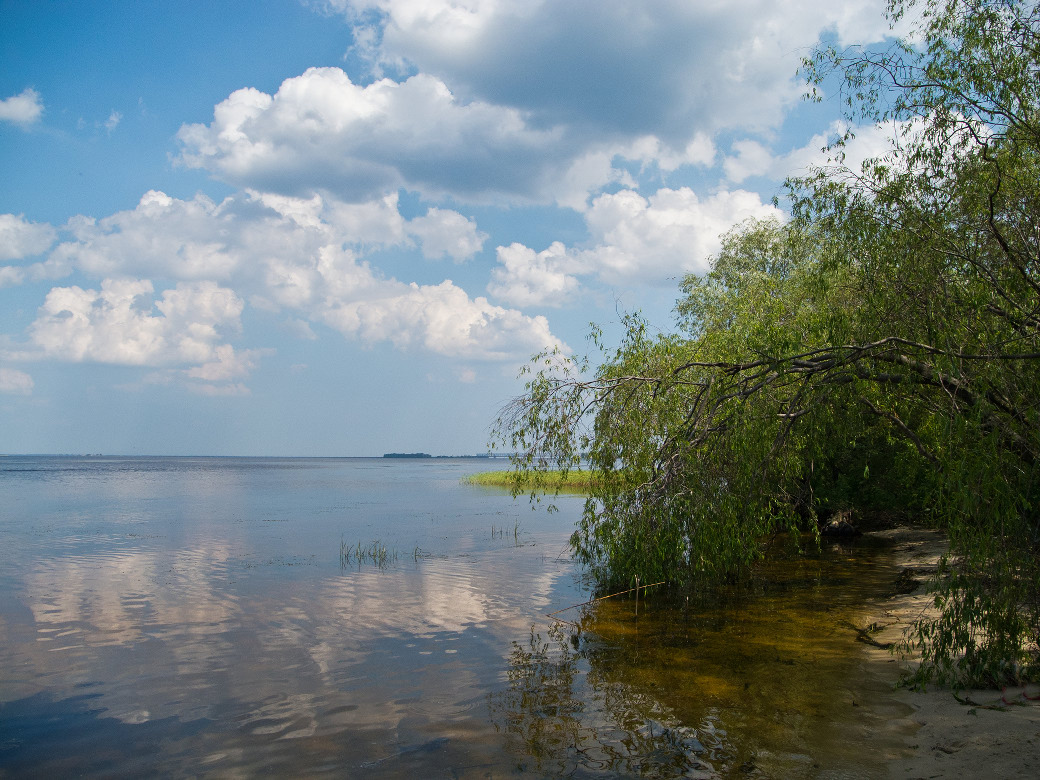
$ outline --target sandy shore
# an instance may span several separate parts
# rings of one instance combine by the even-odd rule
[[[888,761],[889,777],[904,779],[935,778],[1040,778],[1040,702],[1027,697],[1040,697],[1040,684],[1004,690],[974,690],[958,692],[961,702],[948,690],[932,690],[922,693],[895,689],[893,697],[910,708],[912,714],[898,722],[889,723],[889,727],[905,745]],[[924,592],[922,583],[914,592],[878,601],[864,617],[863,628],[875,623],[883,629],[868,635],[880,644],[899,640],[904,628],[931,607],[931,600]],[[901,528],[876,533],[894,541],[898,564],[912,577],[923,582],[934,568],[945,547],[944,538],[931,532]],[[888,651],[867,644],[870,664],[893,683],[912,661],[895,657]]]

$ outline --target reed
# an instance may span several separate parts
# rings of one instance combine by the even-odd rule
[[[354,546],[341,537],[340,550],[340,567],[370,563],[384,569],[398,560],[399,555],[396,549],[389,548],[377,539],[364,547],[359,540]],[[423,554],[417,546],[413,555],[417,561]]]
[[[504,527],[497,527],[494,525],[491,526],[491,538],[503,538],[508,529]],[[516,546],[520,546],[519,539],[519,520],[516,520],[512,532]]]

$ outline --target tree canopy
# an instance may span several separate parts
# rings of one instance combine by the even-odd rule
[[[848,135],[832,147],[834,164],[788,183],[792,217],[786,222],[748,222],[727,235],[708,275],[683,279],[675,333],[653,334],[640,316],[627,316],[621,345],[609,351],[596,331],[597,360],[550,353],[535,358],[524,394],[504,410],[496,432],[527,482],[544,470],[589,464],[599,477],[571,543],[603,585],[649,578],[696,584],[740,577],[763,553],[763,540],[778,533],[814,532],[819,518],[839,509],[898,511],[946,530],[952,547],[934,583],[937,616],[919,621],[907,641],[923,654],[918,682],[998,682],[1037,674],[1035,651],[1040,632],[1040,52],[1040,7],[1020,0],[892,0],[889,17],[915,16],[915,36],[884,51],[822,48],[803,63],[811,99],[826,83],[839,82],[850,126],[875,122],[892,130],[893,150],[853,171],[841,162]]]

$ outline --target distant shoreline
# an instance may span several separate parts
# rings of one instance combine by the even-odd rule
[[[433,455],[421,452],[414,453],[384,453],[382,457],[388,459],[490,459],[498,457],[508,457],[489,454],[461,455]]]

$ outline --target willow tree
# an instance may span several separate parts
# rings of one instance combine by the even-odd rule
[[[691,583],[738,577],[762,554],[762,540],[775,533],[814,529],[819,514],[840,505],[875,504],[880,496],[949,532],[951,552],[934,583],[938,616],[918,623],[907,640],[923,653],[920,681],[996,682],[1031,674],[1040,627],[1040,265],[1040,13],[1036,4],[1014,0],[949,0],[921,6],[895,1],[888,11],[894,20],[910,10],[919,18],[915,45],[900,43],[885,52],[823,49],[804,63],[811,88],[838,77],[851,120],[878,122],[894,131],[893,151],[855,171],[837,165],[789,183],[793,217],[786,223],[747,223],[727,236],[709,274],[684,279],[674,334],[652,335],[639,317],[627,317],[625,337],[614,351],[603,350],[597,363],[552,353],[537,358],[525,391],[498,421],[500,438],[514,451],[517,474],[529,481],[547,468],[572,468],[586,460],[601,476],[571,542],[604,584],[640,577]]]

